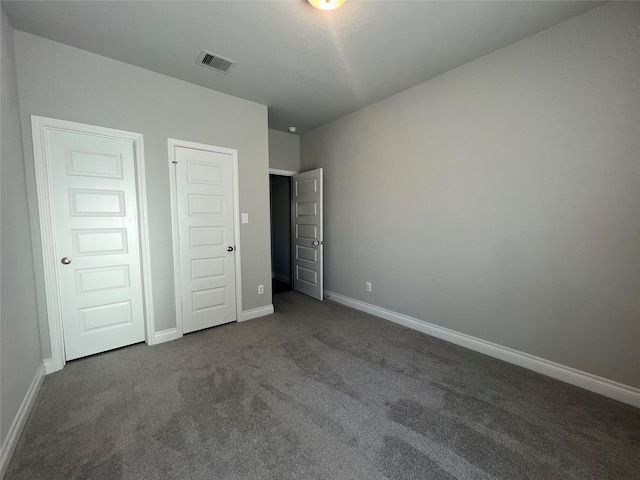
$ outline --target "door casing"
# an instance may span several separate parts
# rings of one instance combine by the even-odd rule
[[[241,270],[241,251],[239,210],[238,151],[233,149],[169,138],[168,147],[172,225],[173,263],[176,317],[176,333],[179,338],[183,335],[182,296],[181,267],[180,262],[177,185],[174,164],[176,157],[175,151],[176,147],[181,147],[227,154],[233,158],[233,195],[234,221],[235,255],[236,309],[236,321],[240,321],[242,317],[242,293]]]
[[[154,344],[154,326],[153,303],[151,280],[149,239],[147,209],[143,138],[142,134],[33,115],[31,119],[35,174],[42,247],[46,307],[51,353],[51,360],[44,362],[47,374],[60,370],[66,365],[64,350],[64,343],[61,308],[61,291],[57,275],[57,260],[55,246],[55,228],[50,171],[51,167],[46,152],[46,130],[59,130],[108,137],[132,142],[135,158],[135,166],[138,214],[139,244],[141,260],[142,291],[145,319],[145,342],[150,345]]]

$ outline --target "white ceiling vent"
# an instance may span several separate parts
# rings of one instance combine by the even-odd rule
[[[214,53],[203,50],[200,54],[198,58],[196,63],[205,67],[210,68],[219,72],[223,73],[227,73],[236,63],[235,61],[222,57]]]

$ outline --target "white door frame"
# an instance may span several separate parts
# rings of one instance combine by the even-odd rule
[[[299,173],[301,172],[296,171],[277,169],[273,168],[269,168],[269,175],[273,175],[284,176],[292,177],[294,175]]]
[[[31,120],[38,208],[42,247],[47,318],[48,322],[51,352],[51,362],[44,360],[47,374],[63,369],[66,362],[64,351],[64,341],[62,325],[61,292],[57,274],[57,260],[55,247],[54,212],[52,199],[51,166],[47,155],[46,134],[47,130],[57,130],[83,133],[132,142],[134,148],[139,231],[139,244],[141,260],[141,272],[143,299],[145,318],[145,335],[147,344],[153,345],[154,322],[147,209],[143,138],[142,134],[44,117],[32,115]]]
[[[177,338],[183,336],[182,298],[181,269],[180,260],[178,210],[176,174],[174,166],[176,159],[175,148],[181,147],[231,155],[233,162],[232,168],[233,174],[233,197],[234,215],[235,271],[236,293],[236,321],[242,321],[242,294],[241,271],[241,251],[239,214],[240,210],[239,203],[238,156],[238,150],[176,139],[168,138],[168,149],[171,205],[174,278]]]

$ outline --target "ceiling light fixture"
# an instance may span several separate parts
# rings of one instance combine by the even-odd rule
[[[291,127],[288,127],[288,132],[291,133],[295,133],[297,131],[297,127],[293,126],[289,126]]]
[[[335,9],[341,6],[346,0],[308,0],[310,4],[319,9],[324,10],[330,10]]]

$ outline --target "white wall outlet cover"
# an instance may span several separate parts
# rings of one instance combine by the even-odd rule
[[[242,213],[241,216],[241,220],[243,224],[249,223],[249,218],[248,213]]]
[[[258,293],[260,294],[264,294],[264,287],[263,285],[259,285],[258,288]]]

